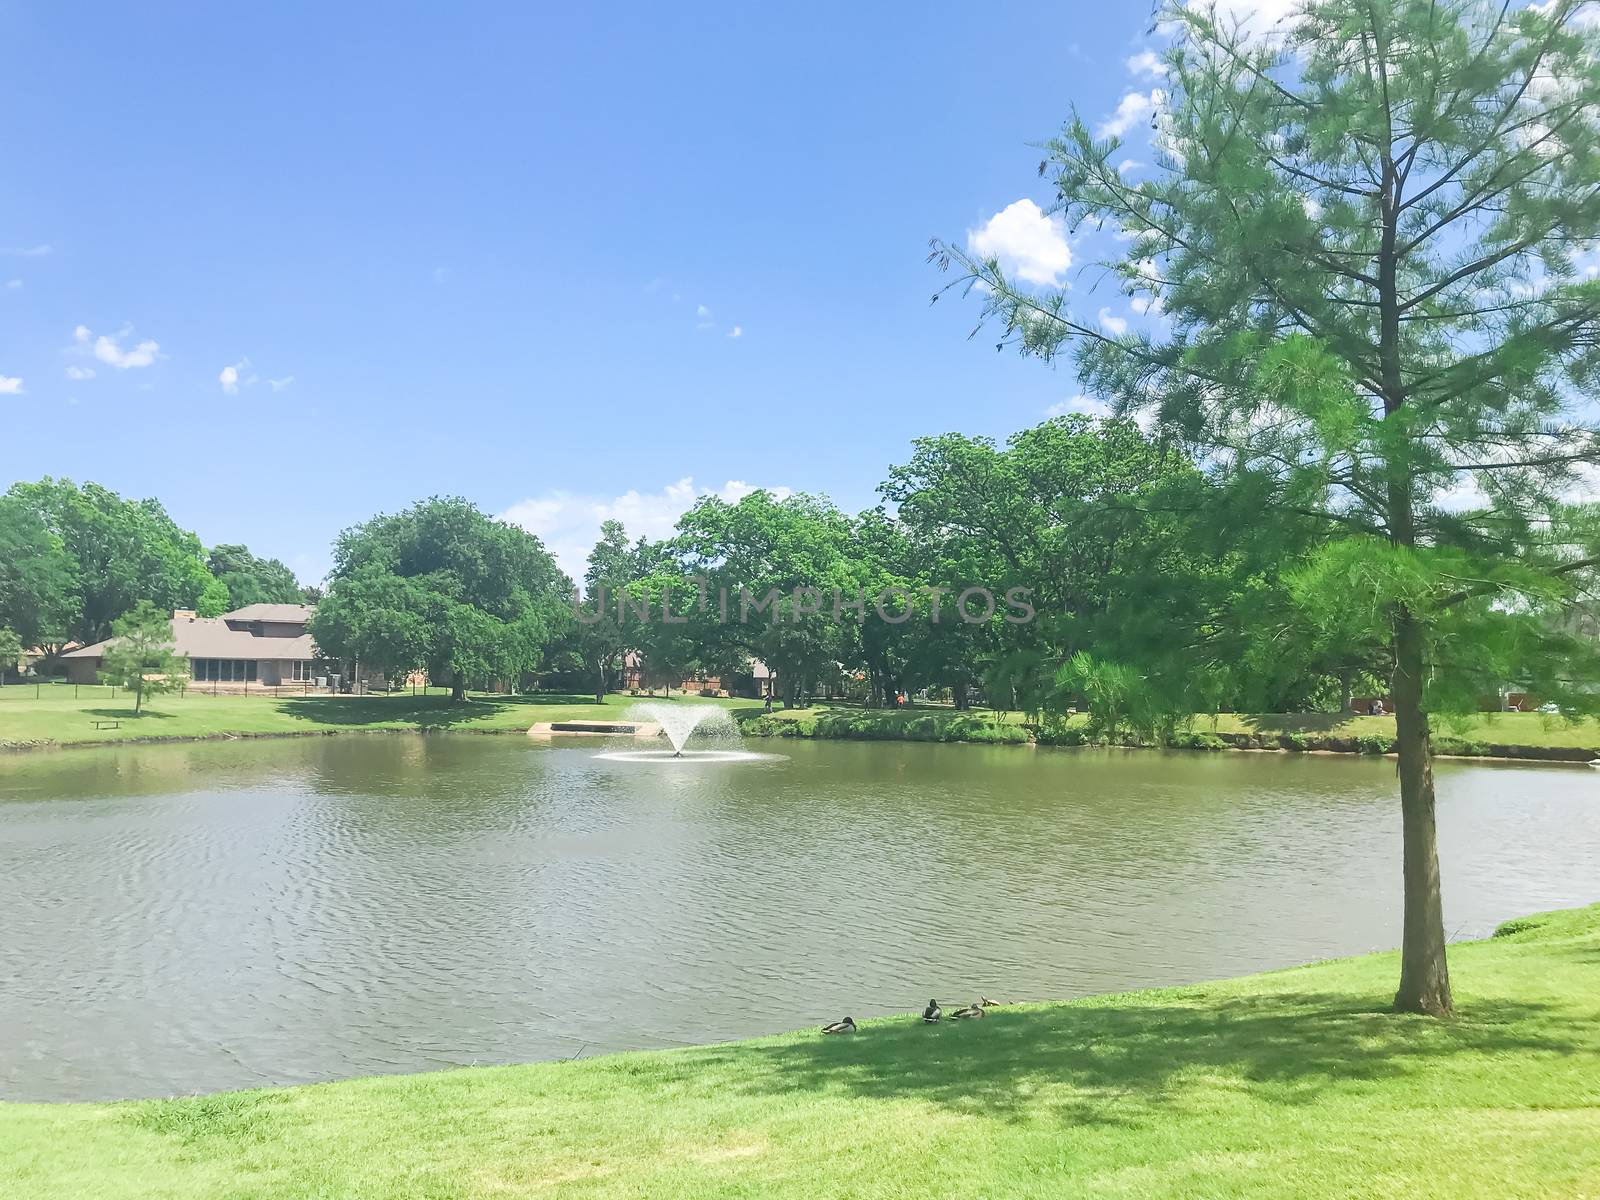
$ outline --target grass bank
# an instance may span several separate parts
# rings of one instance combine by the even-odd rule
[[[126,695],[101,686],[15,685],[0,688],[0,749],[113,744],[118,742],[399,730],[403,731],[518,732],[540,721],[620,719],[632,704],[661,698],[609,695],[601,706],[584,696],[475,694],[467,704],[453,704],[441,690],[418,696],[212,696],[199,691],[157,698],[137,718]],[[1028,723],[1021,713],[941,708],[878,710],[826,705],[765,714],[757,701],[673,696],[672,703],[718,703],[731,709],[747,735],[836,739],[1072,745],[1092,743],[1086,718],[1079,715],[1047,728]],[[1170,743],[1181,748],[1317,750],[1380,754],[1393,749],[1394,718],[1322,714],[1258,715],[1226,714],[1198,718]],[[1480,714],[1460,728],[1441,730],[1435,740],[1440,753],[1585,761],[1600,755],[1600,722],[1573,723],[1539,714]]]
[[[1087,717],[1079,714],[1043,727],[1026,721],[1022,714],[977,710],[966,712],[936,708],[883,710],[821,706],[771,713],[741,712],[742,729],[751,736],[879,740],[1066,745],[1107,744],[1092,734]],[[1338,714],[1224,715],[1196,717],[1189,727],[1164,743],[1173,748],[1209,750],[1240,749],[1386,754],[1394,750],[1395,718]],[[1529,713],[1480,714],[1435,732],[1437,753],[1463,756],[1585,761],[1600,755],[1600,721],[1568,722],[1564,718]],[[1135,739],[1120,739],[1114,745],[1150,745]]]
[[[131,699],[106,687],[60,685],[0,687],[0,748],[88,745],[147,740],[183,740],[231,736],[273,736],[391,730],[414,731],[520,732],[539,721],[618,719],[635,703],[663,701],[662,697],[607,696],[605,705],[595,705],[592,696],[474,694],[467,703],[454,703],[441,691],[415,696],[403,692],[390,696],[213,696],[197,691],[157,698],[136,718]],[[745,709],[759,707],[754,701],[700,700]]]
[[[1460,1015],[1449,1023],[1385,1013],[1398,966],[1393,953],[1329,962],[1220,983],[994,1010],[987,1020],[926,1027],[909,1015],[867,1022],[855,1037],[822,1038],[813,1032],[698,1049],[124,1104],[0,1105],[0,1194],[40,1200],[148,1200],[569,1197],[693,1198],[724,1197],[1178,1197],[1591,1198],[1600,1175],[1600,905],[1509,923],[1501,937],[1451,948]]]

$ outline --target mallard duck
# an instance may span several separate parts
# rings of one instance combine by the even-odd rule
[[[979,1003],[958,1009],[951,1014],[953,1019],[970,1019],[983,1018],[985,1014],[985,1007]]]
[[[823,1027],[821,1032],[826,1035],[854,1033],[858,1029],[852,1017],[846,1016],[840,1020]]]
[[[935,999],[930,999],[927,1007],[923,1010],[922,1017],[923,1022],[931,1024],[937,1023],[941,1020],[943,1013],[938,1003]]]

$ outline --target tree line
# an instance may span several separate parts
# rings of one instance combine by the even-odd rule
[[[258,602],[296,603],[315,595],[317,590],[302,588],[292,571],[279,560],[254,556],[244,545],[219,545],[206,550],[195,534],[179,527],[156,499],[128,500],[99,484],[49,478],[13,484],[0,498],[0,628],[25,647],[38,647],[53,656],[70,643],[90,644],[111,636],[114,622],[144,601],[158,609],[191,609],[201,616],[213,616]]]

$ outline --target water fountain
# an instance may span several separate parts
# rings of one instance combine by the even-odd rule
[[[603,752],[595,757],[615,761],[642,762],[654,761],[699,762],[750,762],[777,759],[783,756],[754,753],[731,747],[741,742],[738,728],[727,709],[719,705],[695,703],[646,703],[629,707],[629,720],[656,725],[671,744],[671,750],[613,751]],[[691,738],[723,742],[721,748],[686,748]]]

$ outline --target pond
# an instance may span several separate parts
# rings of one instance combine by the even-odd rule
[[[927,1000],[1052,998],[1205,979],[1395,945],[1399,938],[1399,818],[1393,762],[1325,756],[1084,751],[881,743],[760,743],[785,757],[749,765],[601,761],[596,742],[537,745],[520,738],[448,735],[258,741],[14,755],[0,762],[0,1098],[58,1100],[151,1096],[718,1041],[919,1007]],[[1441,763],[1440,839],[1449,932],[1480,937],[1510,915],[1600,899],[1600,771]]]

